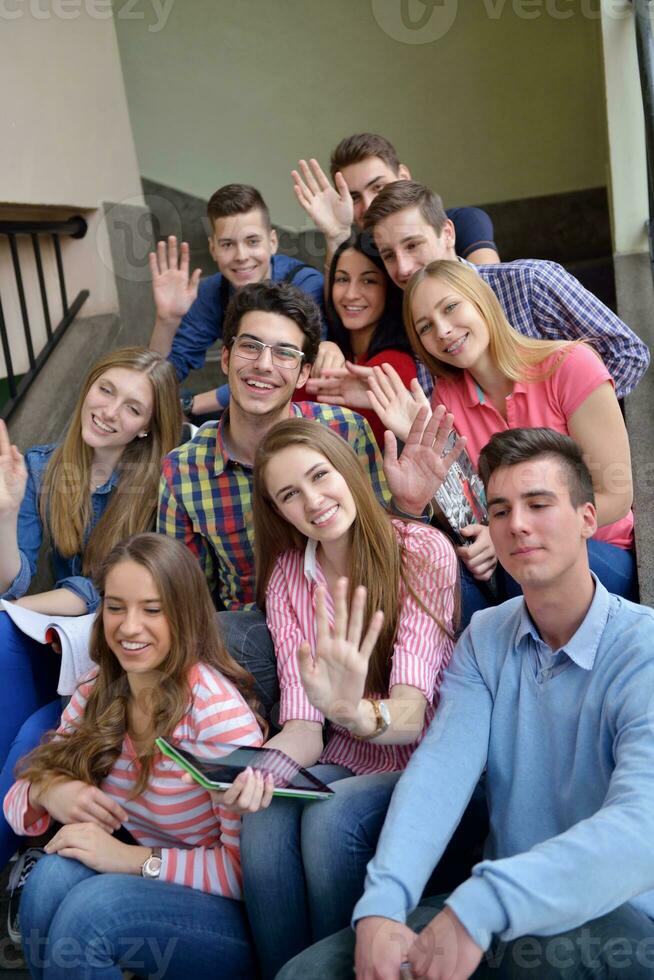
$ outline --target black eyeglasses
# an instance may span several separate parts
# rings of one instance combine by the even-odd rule
[[[257,361],[265,349],[270,349],[272,361],[275,366],[282,368],[296,368],[301,362],[304,357],[304,353],[296,348],[278,344],[266,344],[251,337],[235,337],[231,343],[234,353],[246,360]]]

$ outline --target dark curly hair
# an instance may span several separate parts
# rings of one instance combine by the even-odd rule
[[[321,313],[315,301],[300,289],[288,283],[265,280],[247,285],[235,292],[227,307],[223,327],[223,344],[229,347],[237,335],[240,323],[244,315],[250,312],[266,312],[288,317],[298,326],[304,335],[303,351],[305,364],[313,364],[316,359],[321,338]]]

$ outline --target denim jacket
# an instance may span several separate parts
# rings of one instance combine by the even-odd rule
[[[52,444],[33,448],[24,455],[28,476],[25,493],[18,516],[17,536],[21,562],[19,573],[1,598],[14,599],[23,596],[28,590],[35,571],[43,535],[43,528],[39,507],[39,495],[44,473],[56,445]],[[56,582],[55,588],[67,588],[82,599],[87,604],[87,612],[94,612],[99,603],[99,595],[92,581],[82,575],[82,555],[76,555],[71,558],[65,558],[53,547],[51,551],[53,569]],[[90,523],[85,535],[86,540],[104,512],[111,498],[112,491],[117,483],[118,477],[115,471],[106,483],[95,490],[91,496],[92,514]]]

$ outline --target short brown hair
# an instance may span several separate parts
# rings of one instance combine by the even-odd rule
[[[486,489],[493,473],[499,468],[517,465],[542,456],[554,459],[565,473],[572,506],[576,508],[588,502],[595,504],[595,499],[592,478],[588,467],[583,458],[581,449],[571,437],[545,427],[512,429],[494,434],[481,451],[478,463],[478,471]]]
[[[207,211],[212,230],[217,219],[223,217],[246,213],[256,209],[260,211],[267,229],[271,229],[270,213],[259,191],[251,185],[233,183],[224,186],[215,191],[208,202]]]
[[[290,283],[265,281],[249,284],[235,291],[230,301],[225,314],[222,337],[224,346],[229,346],[237,335],[241,320],[249,312],[268,312],[288,317],[298,326],[304,335],[303,351],[305,364],[313,364],[317,356],[321,338],[322,319],[320,311],[313,298]]]
[[[425,186],[414,181],[406,180],[399,180],[385,185],[376,196],[363,216],[364,230],[372,230],[383,219],[402,210],[417,207],[425,220],[435,231],[437,235],[441,236],[447,217],[440,196]]]
[[[332,153],[330,163],[330,172],[333,179],[336,172],[341,170],[345,167],[371,157],[377,157],[384,161],[396,175],[399,171],[400,161],[396,149],[385,137],[370,133],[360,133],[342,139]]]

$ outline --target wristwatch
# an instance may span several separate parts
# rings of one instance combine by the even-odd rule
[[[141,867],[141,877],[148,879],[157,879],[160,875],[162,863],[162,851],[160,847],[153,847],[150,856],[144,862]]]
[[[190,417],[193,412],[194,394],[186,394],[180,399],[183,413],[186,418]]]
[[[374,739],[385,732],[391,724],[391,717],[389,708],[383,700],[378,700],[371,698],[366,699],[371,705],[375,714],[376,726],[372,733],[364,735],[354,734],[353,737],[358,740],[365,741]]]

